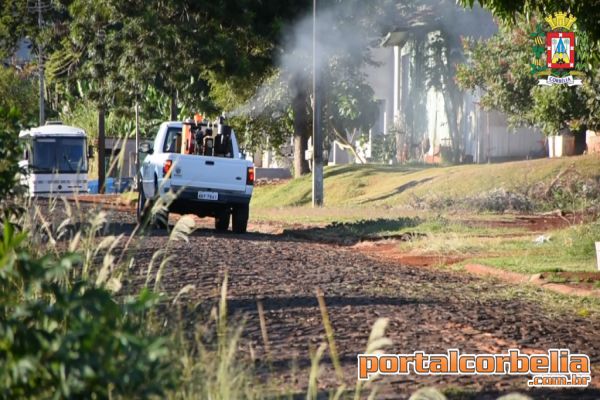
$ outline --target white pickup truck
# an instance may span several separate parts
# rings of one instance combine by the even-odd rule
[[[242,158],[234,132],[225,125],[228,136],[216,135],[211,138],[211,148],[207,147],[206,151],[185,154],[181,151],[184,127],[184,122],[163,122],[160,127],[152,147],[148,144],[142,144],[138,152],[147,154],[141,164],[138,206],[138,220],[142,220],[152,202],[160,196],[164,198],[168,192],[176,193],[176,198],[168,206],[168,211],[183,214],[193,214],[203,217],[215,217],[215,228],[219,231],[225,231],[229,229],[230,218],[232,222],[232,230],[237,233],[246,233],[249,214],[249,205],[254,185],[254,168],[253,163]],[[218,154],[212,147],[212,143],[224,140],[228,140],[229,151],[225,154]],[[167,215],[155,222],[159,227],[166,228],[165,224],[168,219]],[[221,126],[214,125],[215,130],[222,131]]]

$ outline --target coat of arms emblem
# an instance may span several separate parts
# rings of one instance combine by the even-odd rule
[[[581,77],[585,75],[577,70],[576,51],[577,40],[574,25],[576,21],[575,17],[558,11],[554,16],[549,16],[545,19],[550,29],[547,31],[544,30],[542,24],[538,23],[536,27],[536,31],[530,34],[534,41],[533,51],[534,57],[532,64],[532,73],[538,80],[538,85],[547,85],[566,84],[570,86],[582,85]]]

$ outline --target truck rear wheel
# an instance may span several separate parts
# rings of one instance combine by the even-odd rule
[[[248,204],[244,205],[238,205],[233,208],[232,222],[232,226],[233,232],[238,233],[246,233],[249,216],[249,205]]]
[[[169,213],[167,212],[160,212],[153,216],[153,224],[156,229],[165,230],[169,229],[168,228],[168,223]]]
[[[144,192],[143,188],[140,183],[139,187],[138,198],[136,210],[138,224],[142,225],[150,223],[151,226],[153,221],[148,221],[151,215],[153,204],[152,200],[147,198]]]
[[[152,218],[153,226],[157,229],[168,230],[169,212],[168,210],[162,210],[153,215],[152,214]],[[159,189],[157,179],[155,176],[155,183],[154,181],[155,189],[155,194],[154,201],[159,201],[160,199]],[[151,212],[151,210],[148,211]]]
[[[228,208],[224,208],[224,209],[218,211],[218,212],[215,216],[215,229],[220,232],[225,232],[227,231],[229,227],[230,219],[231,214],[229,209]]]

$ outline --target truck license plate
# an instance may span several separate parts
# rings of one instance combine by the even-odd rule
[[[218,193],[214,192],[204,192],[200,191],[202,192],[198,192],[198,199],[201,200],[207,200],[214,201],[218,200]]]

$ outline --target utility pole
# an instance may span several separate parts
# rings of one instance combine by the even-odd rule
[[[313,207],[323,207],[323,137],[321,115],[321,97],[320,99],[321,75],[317,63],[317,0],[313,0],[313,136],[312,140],[313,144],[312,173],[312,199]]]
[[[100,105],[98,109],[98,194],[105,194],[105,180],[106,176],[105,157],[105,110],[104,105]]]
[[[135,176],[138,176],[140,164],[139,166],[139,148],[140,144],[139,121],[139,102],[136,95],[135,110]]]
[[[39,34],[38,37],[38,64],[39,86],[39,126],[44,125],[45,121],[45,97],[44,74],[44,50],[41,35],[43,24],[43,16],[42,12],[47,10],[51,7],[50,4],[46,4],[42,3],[42,0],[32,0],[36,2],[28,4],[29,11],[37,13]]]
[[[43,46],[40,39],[39,41],[38,46],[38,62],[39,84],[39,122],[40,126],[45,124],[45,100],[44,79]],[[37,0],[38,21],[38,25],[41,32],[41,30],[43,21],[42,16],[41,4],[41,0]]]

